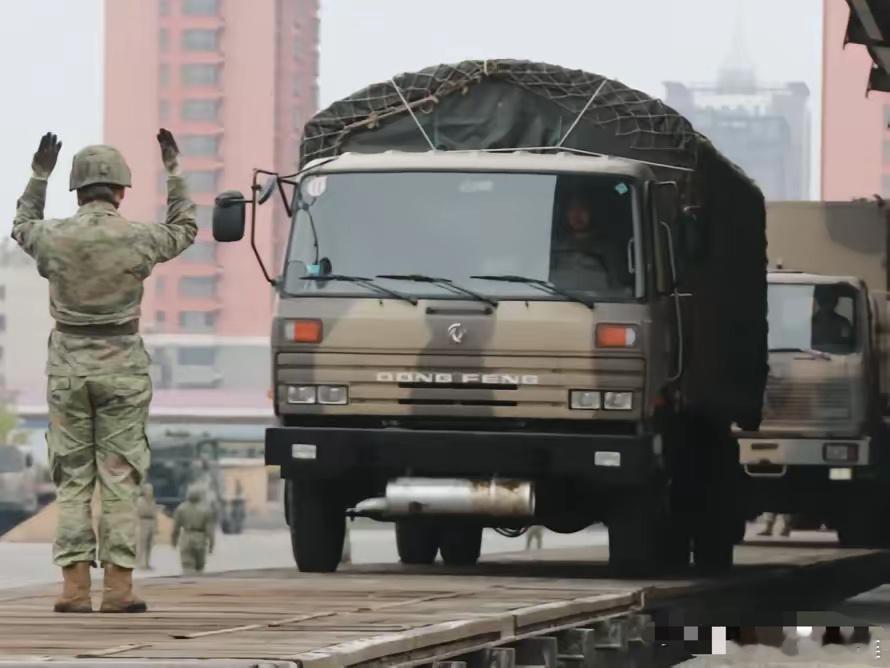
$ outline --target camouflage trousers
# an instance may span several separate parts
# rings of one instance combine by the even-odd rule
[[[184,574],[194,574],[203,572],[205,567],[209,544],[208,538],[204,532],[185,530],[179,538],[179,547],[181,564]]]
[[[92,518],[92,499],[98,483],[102,511],[99,519],[98,560],[126,568],[135,567],[137,531],[136,504],[149,463],[150,453],[145,428],[152,391],[150,378],[146,373],[90,376],[49,376],[48,383],[49,428],[47,438],[51,475],[56,487],[59,515],[53,551],[54,562],[61,567],[81,561],[96,561],[97,541]]]

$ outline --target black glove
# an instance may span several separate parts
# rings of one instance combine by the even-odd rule
[[[179,154],[179,150],[175,140],[172,134],[169,130],[161,128],[157,136],[157,139],[161,149],[161,153],[162,161],[168,174],[177,174],[179,167],[178,160]]]
[[[39,146],[33,157],[32,164],[32,171],[35,176],[41,178],[48,178],[52,172],[56,164],[62,145],[55,134],[47,133],[41,138]]]

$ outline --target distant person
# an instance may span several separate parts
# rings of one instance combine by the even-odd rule
[[[848,347],[853,343],[853,327],[849,320],[836,312],[839,299],[836,290],[817,287],[814,294],[816,309],[812,317],[812,340],[811,345],[814,349],[829,352],[833,349]]]
[[[144,484],[142,490],[142,494],[137,505],[137,513],[139,524],[137,546],[137,567],[146,570],[152,569],[150,560],[157,528],[157,514],[158,508],[154,496],[152,484]]]
[[[204,571],[208,554],[212,554],[215,541],[216,518],[211,506],[205,502],[203,487],[193,485],[189,488],[187,499],[178,506],[173,515],[174,523],[172,541],[174,548],[178,547],[183,574],[194,575]]]
[[[537,545],[536,549],[538,550],[542,549],[543,539],[543,526],[535,525],[528,528],[526,535],[526,544],[525,549],[530,551],[533,541]]]
[[[18,201],[11,236],[35,260],[38,273],[48,280],[50,313],[55,323],[48,341],[48,451],[53,467],[59,513],[52,559],[62,569],[63,591],[53,607],[57,613],[91,612],[91,565],[98,559],[104,568],[104,588],[101,613],[145,612],[147,605],[133,593],[132,571],[136,564],[137,532],[136,504],[151,456],[145,430],[152,394],[148,355],[138,329],[144,282],[156,265],[176,257],[192,244],[197,232],[195,204],[191,201],[178,162],[179,151],[171,133],[162,128],[157,136],[167,188],[166,224],[135,222],[122,217],[118,209],[131,183],[131,171],[119,150],[107,145],[88,146],[73,156],[68,189],[77,192],[78,211],[68,218],[44,220],[47,186],[63,145],[53,133],[44,134],[31,163],[32,176]],[[98,541],[93,528],[92,499],[98,485],[101,501]],[[144,175],[154,171],[147,165],[142,165]],[[153,194],[155,180],[146,178]]]
[[[787,538],[791,532],[791,528],[792,514],[779,514],[770,512],[765,514],[765,519],[766,521],[765,528],[756,535],[761,536],[772,536],[776,520],[780,518],[782,521],[782,528],[780,535]]]
[[[561,287],[573,289],[600,290],[615,289],[623,286],[626,272],[626,249],[617,248],[615,241],[605,236],[601,221],[596,220],[593,207],[589,199],[579,194],[574,194],[567,200],[563,223],[557,227],[551,255],[551,281]]]
[[[230,525],[232,533],[236,534],[241,533],[246,517],[246,501],[244,497],[243,486],[240,479],[236,479],[235,484],[234,497],[231,506],[231,512]]]

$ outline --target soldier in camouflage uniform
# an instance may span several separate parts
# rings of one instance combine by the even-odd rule
[[[205,500],[204,487],[194,484],[189,487],[187,500],[180,504],[174,512],[174,525],[172,537],[172,544],[179,547],[182,568],[185,575],[192,575],[203,572],[208,552],[212,553],[215,540],[216,514]]]
[[[149,358],[137,329],[144,282],[156,264],[174,258],[192,243],[196,235],[195,206],[189,197],[178,166],[178,150],[173,135],[162,129],[158,135],[163,165],[167,173],[168,202],[166,224],[132,223],[117,212],[126,187],[131,187],[131,173],[122,155],[113,146],[89,146],[73,156],[69,190],[77,190],[79,210],[69,219],[43,220],[47,181],[57,162],[62,143],[49,132],[42,139],[32,162],[32,177],[18,202],[12,236],[35,259],[39,273],[49,281],[50,310],[56,325],[48,338],[48,407],[50,420],[47,437],[51,474],[56,487],[60,514],[53,548],[54,562],[63,569],[64,587],[55,609],[57,612],[91,612],[90,567],[98,555],[90,505],[97,483],[101,493],[98,558],[105,568],[101,612],[144,612],[147,606],[132,592],[132,569],[136,565],[136,502],[149,463],[149,447],[144,430],[152,391],[148,373]]]

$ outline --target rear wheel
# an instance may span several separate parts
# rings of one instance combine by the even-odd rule
[[[303,572],[334,572],[342,559],[345,535],[344,506],[336,486],[326,482],[300,480],[287,480],[286,502],[289,506],[286,514],[289,519],[293,555],[299,570]]]
[[[474,524],[448,524],[441,525],[439,536],[439,546],[444,564],[455,566],[466,566],[475,564],[478,560],[481,552],[482,527]]]
[[[405,564],[416,565],[427,565],[434,563],[439,547],[439,533],[437,529],[431,522],[420,520],[397,521],[395,527],[397,551],[401,562]]]

